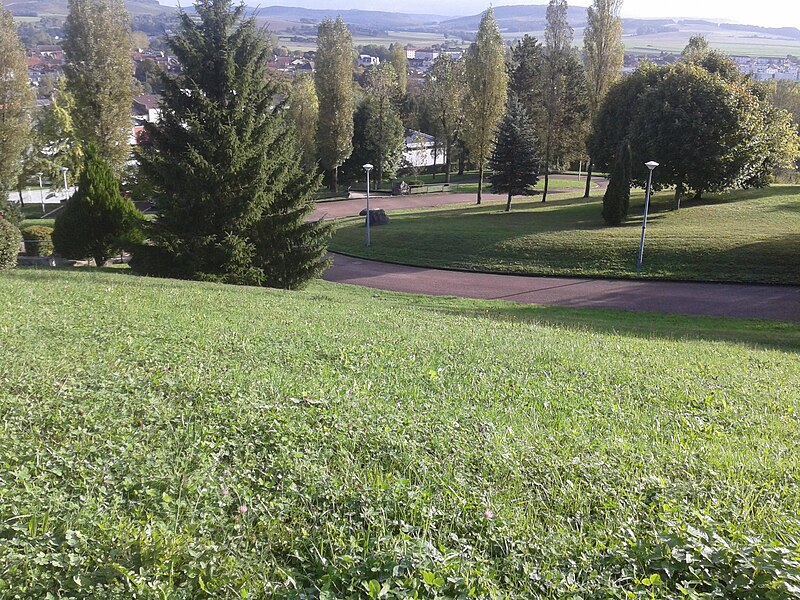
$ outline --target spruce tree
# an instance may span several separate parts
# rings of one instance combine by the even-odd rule
[[[253,18],[243,19],[243,5],[233,9],[231,0],[200,0],[195,4],[198,19],[181,12],[179,31],[168,40],[183,69],[179,76],[165,77],[161,121],[146,127],[147,141],[139,156],[142,172],[153,185],[159,216],[150,229],[150,242],[135,251],[132,268],[149,274],[234,283],[295,288],[322,272],[327,264],[324,255],[329,226],[320,222],[306,223],[305,218],[314,208],[312,197],[319,184],[318,177],[302,172],[295,132],[279,98],[279,85],[265,74],[271,50]]]
[[[534,187],[538,182],[538,161],[537,142],[533,123],[517,98],[511,97],[508,102],[506,112],[498,128],[497,136],[492,154],[489,160],[489,165],[493,172],[490,177],[492,192],[497,193],[507,193],[506,212],[510,211],[513,195],[531,195],[534,191]]]
[[[118,182],[110,167],[99,155],[98,149],[92,144],[87,150],[83,167],[76,192],[68,201],[62,212],[57,217],[52,235],[54,250],[63,257],[74,259],[93,258],[97,267],[101,267],[110,257],[139,240],[141,224],[141,214],[135,208],[130,200],[121,196]]]
[[[603,200],[602,216],[607,225],[617,226],[623,223],[626,219],[629,207],[631,180],[631,151],[630,144],[626,141],[621,144],[619,149],[609,177],[609,184],[606,190]]]

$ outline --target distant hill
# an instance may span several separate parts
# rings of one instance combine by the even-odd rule
[[[3,4],[14,16],[66,16],[68,12],[67,0],[14,0]],[[157,15],[174,12],[176,7],[162,5],[156,0],[126,0],[125,5],[131,15]]]
[[[349,25],[379,29],[400,29],[424,27],[434,25],[446,20],[448,17],[433,15],[425,15],[377,11],[355,10],[319,9],[310,9],[295,7],[274,6],[260,7],[247,6],[252,12],[260,18],[285,22],[299,22],[305,24],[316,24],[326,18],[334,19],[339,16]]]
[[[546,22],[547,5],[516,5],[493,7],[494,16],[501,31],[510,32],[543,30]],[[480,21],[484,13],[483,12],[476,15],[454,18],[441,22],[439,26],[442,30],[463,31],[477,31]],[[587,14],[585,7],[579,7],[569,6],[568,11],[568,20],[573,27],[585,27]]]

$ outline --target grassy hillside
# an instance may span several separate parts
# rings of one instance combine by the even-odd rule
[[[404,296],[320,283],[301,294],[159,280],[110,273],[19,270],[0,279],[0,597],[185,598],[389,598],[676,597],[680,587],[732,597],[791,597],[800,583],[797,549],[800,545],[800,457],[795,449],[800,429],[800,328],[791,325],[544,308]]]
[[[505,213],[498,202],[393,214],[389,226],[373,229],[371,248],[363,247],[363,219],[345,221],[333,237],[331,249],[361,256],[416,265],[517,273],[689,279],[800,284],[800,186],[776,186],[768,189],[739,191],[698,201],[688,200],[680,211],[672,211],[672,193],[654,195],[647,231],[643,271],[636,273],[635,261],[640,239],[644,193],[633,194],[628,222],[622,227],[604,227],[599,193],[588,201],[573,193],[556,195],[544,205],[535,197],[514,200],[511,213]]]

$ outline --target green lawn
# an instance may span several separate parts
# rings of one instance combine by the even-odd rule
[[[800,453],[800,326],[786,324],[565,309],[399,295],[319,282],[298,293],[152,279],[90,270],[16,270],[0,280],[0,598],[631,598],[675,598],[680,586],[721,597],[790,598],[800,586]]]
[[[589,202],[572,193],[555,195],[544,205],[537,198],[515,199],[511,213],[505,213],[496,201],[480,206],[471,205],[392,214],[389,226],[373,228],[371,249],[363,247],[363,219],[343,221],[330,244],[332,250],[378,259],[425,266],[533,274],[692,279],[800,284],[800,186],[776,186],[768,189],[740,191],[699,201],[687,200],[680,211],[671,211],[672,193],[655,194],[647,230],[643,271],[636,273],[635,262],[641,231],[643,193],[633,194],[629,221],[623,227],[605,227],[601,217],[601,199],[598,193]]]

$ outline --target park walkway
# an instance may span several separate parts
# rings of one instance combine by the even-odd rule
[[[622,309],[636,311],[765,319],[800,322],[800,287],[717,283],[538,277],[479,273],[403,266],[332,254],[333,264],[323,277],[328,281],[358,285],[385,290],[419,294],[513,301],[521,303],[578,307]],[[461,203],[475,203],[475,193],[389,197],[376,197],[371,207],[392,210],[426,208]],[[331,219],[354,216],[364,207],[364,198],[318,204],[312,218]],[[506,199],[501,195],[484,194],[484,203],[503,203]]]

